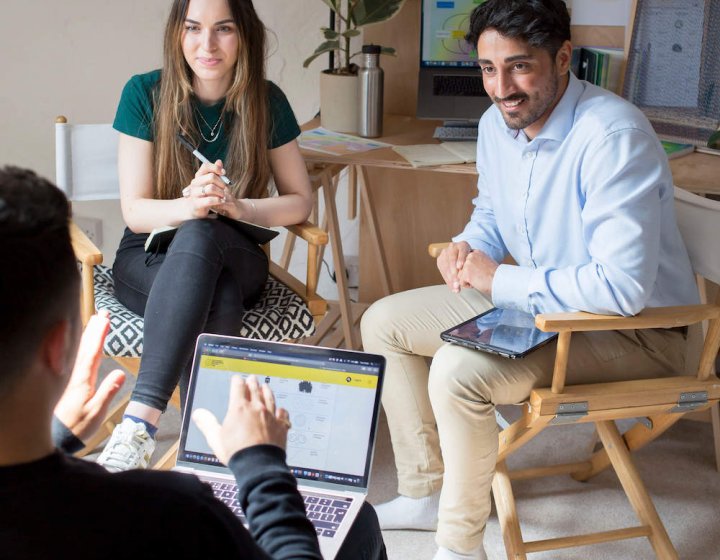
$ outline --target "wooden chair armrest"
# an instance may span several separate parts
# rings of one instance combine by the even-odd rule
[[[286,226],[286,228],[292,233],[312,245],[319,246],[328,244],[328,232],[307,221],[305,223],[296,225]]]
[[[662,328],[672,328],[685,326],[720,317],[720,306],[708,304],[698,305],[654,308],[647,308],[637,315],[632,317],[601,315],[583,312],[567,313],[551,313],[536,315],[535,320],[536,325],[541,331],[558,332],[568,332]]]
[[[428,252],[431,257],[436,258],[439,256],[443,249],[449,245],[449,242],[445,242],[441,243],[433,243],[428,246]]]
[[[103,260],[103,256],[100,250],[94,245],[80,228],[75,223],[70,222],[70,234],[72,246],[77,259],[81,264],[81,317],[84,326],[95,312],[94,289],[94,266],[101,264]]]
[[[74,222],[70,222],[70,232],[72,247],[78,261],[85,265],[94,266],[102,263],[103,256],[100,250],[95,246],[81,229],[74,223]]]

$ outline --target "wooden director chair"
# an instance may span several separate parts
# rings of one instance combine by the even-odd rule
[[[270,262],[270,274],[262,296],[252,309],[246,310],[239,336],[272,341],[294,341],[314,334],[316,324],[326,314],[327,304],[316,292],[318,279],[318,257],[320,250],[328,241],[328,233],[309,222],[287,227],[288,231],[308,243],[308,256],[306,278],[304,284],[274,262]],[[104,353],[134,375],[138,373],[142,351],[143,319],[125,308],[114,295],[112,270],[102,265],[103,255],[76,224],[71,223],[71,235],[74,251],[80,264],[82,281],[81,312],[84,325],[96,310],[107,309],[110,314],[111,327],[104,346]],[[63,116],[56,119],[56,148],[57,184],[73,199],[88,199],[81,189],[80,182],[89,181],[96,192],[100,181],[108,184],[104,193],[89,195],[96,198],[117,198],[117,134],[109,124],[97,125],[69,125]],[[99,432],[86,444],[85,453],[94,449],[108,436],[119,422],[130,398],[129,394],[113,406]],[[152,468],[169,468],[173,466],[177,450],[176,442]],[[169,404],[180,409],[180,397],[177,388]]]
[[[523,417],[499,433],[499,448],[493,492],[508,559],[523,560],[530,553],[640,537],[647,537],[657,557],[661,559],[677,559],[678,555],[631,458],[631,453],[654,440],[688,412],[717,407],[720,399],[720,382],[716,376],[714,364],[720,345],[720,295],[715,303],[679,307],[647,308],[635,317],[606,316],[587,313],[558,313],[537,315],[535,323],[540,330],[560,332],[551,387],[534,390],[523,407]],[[572,332],[682,327],[705,321],[709,322],[696,375],[672,377],[581,385],[566,385],[566,372]],[[578,481],[586,481],[612,465],[641,524],[635,527],[527,542],[523,540],[511,485],[512,480],[569,474]],[[552,466],[509,471],[506,464],[507,457],[549,426],[593,422],[602,446],[586,461]],[[676,188],[675,195],[678,223],[689,252],[694,271],[706,279],[720,284],[720,256],[712,241],[720,237],[720,202],[712,201]],[[622,419],[642,419],[624,434],[620,433],[614,421]],[[430,245],[430,254],[437,257],[445,244]]]

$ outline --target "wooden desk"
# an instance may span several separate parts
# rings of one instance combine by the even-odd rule
[[[696,152],[688,155],[670,160],[670,165],[672,172],[675,185],[698,194],[707,194],[720,195],[720,156]]]
[[[309,151],[302,151],[306,161],[321,165],[340,164],[356,168],[361,181],[360,266],[359,300],[370,303],[389,293],[440,283],[442,279],[426,251],[428,244],[447,240],[462,230],[472,211],[472,200],[476,195],[476,172],[474,164],[441,166],[416,169],[389,147],[347,156],[335,156]],[[720,156],[694,153],[670,161],[675,185],[700,194],[720,194]],[[433,143],[432,134],[439,121],[421,120],[409,116],[385,115],[384,135],[377,140],[396,145]],[[319,126],[319,119],[305,124],[302,129],[311,129]]]
[[[360,227],[360,272],[359,301],[369,303],[387,294],[422,286],[437,284],[442,281],[433,261],[427,257],[426,247],[430,243],[445,240],[458,233],[469,219],[476,190],[476,172],[474,164],[437,166],[432,168],[416,169],[389,147],[346,156],[336,156],[305,150],[303,155],[307,162],[321,165],[342,164],[355,168],[360,179],[361,218]],[[397,115],[386,115],[383,128],[384,135],[377,140],[395,145],[407,145],[438,142],[432,139],[432,132],[442,122]],[[303,125],[302,129],[311,129],[320,125],[314,120]]]

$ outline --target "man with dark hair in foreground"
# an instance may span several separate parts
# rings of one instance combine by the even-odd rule
[[[112,475],[96,464],[66,456],[54,446],[75,451],[99,427],[109,403],[124,381],[122,372],[112,372],[95,391],[95,383],[103,341],[109,326],[108,316],[93,316],[77,349],[82,329],[79,313],[79,278],[69,236],[69,204],[60,190],[30,171],[9,167],[0,170],[0,364],[0,557],[9,559],[70,557],[77,558],[282,558],[321,559],[314,528],[305,515],[303,500],[285,463],[284,450],[289,422],[287,411],[275,408],[272,392],[252,378],[246,383],[238,375],[232,382],[227,415],[221,425],[209,411],[196,411],[194,418],[217,457],[231,468],[238,482],[238,501],[245,511],[251,528],[249,533],[225,505],[214,498],[211,488],[193,476],[157,471],[130,471]],[[366,504],[337,558],[386,558],[385,550],[372,508]]]

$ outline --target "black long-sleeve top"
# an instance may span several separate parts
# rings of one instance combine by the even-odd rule
[[[226,506],[215,499],[209,486],[195,477],[178,473],[138,470],[112,474],[96,464],[67,456],[60,452],[30,463],[0,468],[0,559],[95,558],[157,558],[321,559],[314,528],[305,516],[303,503],[295,482],[286,465],[284,451],[276,446],[260,445],[240,451],[233,456],[229,465],[239,484],[238,498],[251,524],[249,533]]]

